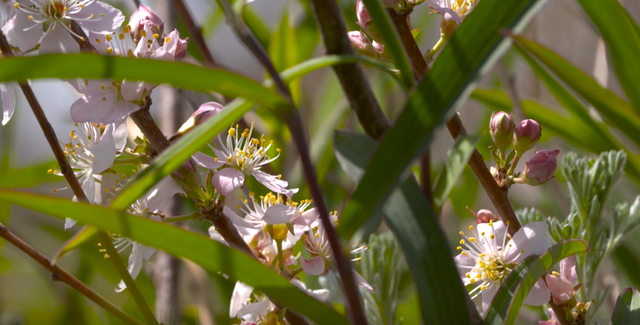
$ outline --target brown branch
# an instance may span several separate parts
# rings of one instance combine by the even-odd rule
[[[277,88],[278,92],[286,98],[290,107],[288,112],[282,112],[289,127],[295,145],[300,156],[305,178],[309,184],[311,195],[314,201],[322,223],[327,233],[328,242],[331,248],[337,269],[340,276],[343,292],[347,301],[346,305],[350,320],[355,324],[367,324],[367,319],[353,273],[351,262],[347,257],[341,247],[339,238],[332,223],[317,180],[316,175],[310,156],[305,126],[300,113],[295,106],[288,88],[278,73],[265,50],[252,33],[241,18],[234,15],[228,0],[218,0],[225,13],[227,23],[268,72]]]
[[[201,28],[196,25],[195,22],[190,14],[188,9],[182,0],[172,0],[175,8],[182,19],[190,35],[195,42],[198,49],[202,55],[204,60],[206,64],[209,68],[213,68],[217,66],[217,64],[214,59],[211,53],[201,32]]]
[[[368,80],[361,65],[356,63],[335,65],[332,67],[338,78],[351,107],[354,111],[365,132],[373,139],[379,140],[390,126],[390,122],[384,113],[375,97]],[[310,0],[311,4],[325,44],[327,55],[353,55],[354,51],[347,36],[346,25],[340,8],[335,0]]]
[[[100,295],[60,267],[55,265],[51,265],[50,260],[18,237],[9,231],[4,225],[0,223],[0,236],[19,249],[28,255],[50,272],[52,273],[52,279],[66,284],[85,296],[112,314],[119,319],[129,324],[143,325],[140,322],[123,312]]]
[[[400,38],[412,64],[416,78],[419,80],[425,75],[428,70],[428,65],[424,58],[420,49],[416,43],[411,32],[411,27],[409,21],[409,16],[412,11],[400,14],[393,9],[387,9],[395,26],[398,31]]]
[[[153,150],[157,153],[159,153],[166,149],[171,144],[156,123],[150,113],[151,98],[147,97],[146,101],[147,103],[139,110],[129,115],[148,140]]]

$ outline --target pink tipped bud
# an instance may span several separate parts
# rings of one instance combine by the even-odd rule
[[[575,295],[574,285],[577,281],[576,266],[576,261],[575,256],[571,256],[560,261],[560,273],[555,272],[551,275],[546,277],[546,283],[551,293],[554,303],[558,305],[561,305],[573,299]]]
[[[225,107],[219,103],[213,102],[208,102],[201,105],[189,118],[180,128],[176,134],[171,138],[171,140],[175,139],[185,134],[196,126],[201,124],[224,109]]]
[[[499,220],[498,217],[489,210],[485,209],[482,209],[477,212],[476,216],[477,218],[476,222],[477,224],[484,223],[488,223],[490,220],[497,221]]]
[[[145,24],[150,23],[152,32],[162,35],[163,33],[164,22],[162,20],[152,9],[144,5],[140,5],[140,6],[131,16],[129,21],[129,25],[134,36],[134,40],[140,40],[140,34],[144,29]]]
[[[358,21],[358,25],[372,38],[376,41],[381,42],[381,37],[369,15],[364,4],[362,0],[358,0],[356,4],[356,13]]]
[[[532,185],[540,185],[553,178],[553,177],[557,168],[556,156],[561,152],[558,150],[540,150],[535,152],[535,153],[525,165],[522,177],[523,182]]]
[[[535,120],[529,119],[525,119],[517,126],[514,135],[513,140],[516,151],[521,154],[527,151],[533,147],[538,141],[541,135],[541,128],[539,124]]]
[[[496,147],[502,150],[506,149],[511,145],[514,133],[516,128],[515,123],[511,115],[501,111],[499,112],[493,112],[491,117],[490,124],[490,133],[494,143]]]
[[[373,45],[367,36],[363,33],[359,31],[352,31],[348,32],[348,36],[354,49],[358,52],[364,55],[372,57],[377,57],[377,52]]]
[[[188,37],[184,39],[179,39],[176,47],[175,56],[176,59],[184,59],[186,55],[187,51],[188,41],[189,43],[189,39]]]

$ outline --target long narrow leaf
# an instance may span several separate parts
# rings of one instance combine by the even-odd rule
[[[143,244],[163,250],[170,254],[192,260],[213,274],[220,273],[227,275],[231,281],[241,281],[263,292],[275,301],[283,304],[320,324],[349,324],[345,318],[332,309],[300,290],[271,269],[252,257],[202,235],[177,227],[145,218],[135,216],[104,207],[82,203],[75,203],[65,199],[8,190],[0,189],[0,201],[20,206],[64,220],[67,217],[112,233],[120,234]]]
[[[394,233],[405,255],[414,279],[420,303],[424,324],[469,324],[469,317],[464,298],[464,288],[455,267],[446,237],[419,186],[413,178],[409,178],[396,188],[382,208],[386,223]],[[338,131],[334,137],[334,146],[338,160],[345,171],[353,180],[358,180],[364,173],[366,167],[376,148],[376,142],[360,134]],[[364,227],[377,228],[373,218],[368,221],[372,225]]]
[[[586,242],[579,240],[569,240],[557,244],[548,249],[546,252],[537,257],[531,256],[526,259],[517,266],[506,279],[496,294],[486,316],[483,324],[490,325],[514,324],[521,306],[531,289],[547,270],[562,259],[575,254],[586,252],[588,249]]]
[[[435,209],[440,210],[444,204],[455,184],[462,173],[476,147],[476,146],[480,139],[480,136],[462,136],[457,138],[453,146],[435,183],[433,191],[433,194]]]
[[[386,134],[372,159],[367,171],[352,197],[344,208],[339,232],[342,237],[350,239],[368,218],[374,217],[403,176],[408,166],[427,149],[434,129],[442,123],[456,107],[462,103],[471,91],[476,80],[503,52],[508,43],[498,31],[504,28],[519,29],[534,10],[545,1],[533,0],[506,1],[502,0],[483,0],[464,21],[444,48],[431,69],[411,96],[397,122]]]

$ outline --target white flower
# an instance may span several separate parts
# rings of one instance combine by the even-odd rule
[[[469,226],[469,230],[475,231],[471,237],[459,232],[465,238],[460,240],[460,246],[456,249],[462,252],[454,258],[462,279],[465,285],[477,285],[470,293],[473,299],[481,293],[483,310],[487,310],[500,285],[517,265],[527,257],[533,254],[542,254],[551,246],[551,240],[546,222],[534,222],[523,226],[512,238],[508,235],[507,226],[503,221],[494,222],[491,220],[487,223],[481,223],[477,225],[477,231],[473,230],[474,226]],[[543,280],[539,279],[531,290],[524,303],[531,305],[541,305],[549,301],[550,294]]]
[[[91,32],[104,33],[111,33],[124,22],[125,18],[119,10],[102,2],[93,0],[14,0],[14,16],[2,28],[10,44],[18,48],[23,54],[40,44],[39,53],[56,53],[60,52],[69,53],[79,52],[79,45],[74,38],[83,39],[80,35],[73,32],[69,26],[71,21],[75,21],[82,27]]]
[[[440,14],[441,14],[446,21],[454,21],[459,25],[466,17],[475,7],[481,0],[430,0],[429,6],[436,10]]]
[[[11,118],[15,110],[16,100],[15,93],[18,85],[14,82],[10,82],[8,83],[0,83],[0,98],[2,101],[2,110],[3,114],[2,119],[2,126],[6,125]]]
[[[101,173],[110,168],[116,157],[121,153],[125,146],[127,138],[126,125],[122,125],[117,128],[113,123],[103,127],[88,123],[76,124],[76,129],[71,132],[68,139],[69,143],[61,143],[64,149],[64,153],[69,163],[84,191],[90,203],[98,204],[102,204],[102,194],[100,186],[102,179]],[[65,229],[72,227],[76,222],[68,218],[65,224]],[[59,170],[51,169],[48,172],[59,176],[63,176]]]
[[[169,176],[164,179],[155,186],[144,196],[131,205],[128,212],[134,215],[147,218],[158,221],[160,220],[160,211],[170,200],[176,194],[183,193],[182,188]],[[128,271],[134,280],[138,276],[142,268],[143,261],[147,260],[155,253],[156,249],[143,245],[128,238],[115,236],[114,245],[120,254],[129,246],[133,246],[128,261]],[[126,287],[124,281],[119,282],[117,292],[122,292]]]
[[[214,175],[212,181],[215,188],[219,192],[224,196],[228,196],[235,190],[243,186],[245,181],[245,177],[253,176],[261,183],[270,190],[277,193],[284,194],[290,197],[298,191],[298,189],[287,189],[288,182],[281,180],[281,175],[276,176],[268,174],[260,170],[262,166],[266,165],[278,158],[280,154],[280,149],[275,150],[279,153],[274,157],[270,157],[267,153],[273,144],[272,141],[267,144],[263,135],[260,139],[252,138],[253,126],[253,122],[250,129],[246,129],[241,133],[238,132],[238,126],[230,128],[225,142],[222,141],[221,137],[217,138],[220,146],[211,147],[216,156],[215,161],[205,164],[199,164],[202,166],[210,169],[214,169],[224,166],[225,168],[217,171]]]

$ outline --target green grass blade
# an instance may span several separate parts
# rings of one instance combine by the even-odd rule
[[[626,288],[619,296],[616,302],[612,316],[611,323],[613,325],[640,324],[640,293],[637,289],[631,288]]]
[[[611,60],[614,62],[614,68],[621,86],[632,104],[635,108],[636,112],[640,112],[640,73],[640,60],[637,59],[640,52],[640,35],[636,33],[637,26],[630,18],[618,0],[578,0],[578,2],[598,29],[610,51]]]
[[[439,174],[434,186],[433,193],[433,197],[435,206],[434,208],[438,211],[442,208],[450,193],[462,173],[477,145],[481,137],[477,136],[466,135],[458,137],[450,151],[442,169]]]
[[[483,324],[490,325],[514,324],[521,306],[530,290],[546,271],[561,260],[569,256],[580,253],[586,252],[588,249],[586,242],[579,240],[568,240],[555,245],[539,256],[530,256],[522,262],[514,269],[501,286],[496,294],[488,311]]]
[[[434,129],[445,121],[451,112],[463,102],[471,91],[476,80],[504,51],[508,43],[498,31],[504,28],[519,29],[526,20],[543,1],[533,0],[506,1],[502,0],[483,0],[466,19],[453,35],[430,70],[414,91],[395,125],[390,129],[382,140],[365,174],[352,197],[343,210],[339,232],[343,238],[351,239],[365,221],[378,211],[393,189],[400,181],[409,165],[427,149]]]
[[[69,217],[79,222],[130,238],[145,245],[161,249],[172,255],[189,259],[213,274],[220,273],[227,275],[231,281],[241,281],[265,293],[272,299],[308,317],[319,324],[348,324],[347,320],[333,309],[311,297],[307,293],[300,290],[267,266],[252,257],[202,235],[174,226],[131,215],[104,207],[82,203],[74,203],[67,199],[39,195],[3,189],[0,189],[0,201],[20,206],[62,219]]]
[[[413,178],[409,178],[396,188],[381,209],[387,225],[394,233],[404,253],[414,279],[419,299],[424,324],[469,324],[469,317],[464,298],[464,288],[457,272],[446,237],[419,186]],[[339,131],[334,135],[334,146],[338,160],[347,174],[356,180],[363,176],[369,159],[374,155],[377,143],[361,134]],[[375,217],[368,220],[372,225]]]
[[[92,54],[47,54],[38,56],[20,57],[6,57],[0,60],[0,82],[11,81],[25,81],[29,79],[55,78],[66,79],[82,78],[87,79],[137,80],[160,84],[165,83],[178,87],[203,92],[216,92],[231,97],[243,97],[273,108],[287,105],[284,98],[253,80],[235,73],[218,69],[210,69],[182,62],[175,62],[138,58],[107,56],[103,56]]]

